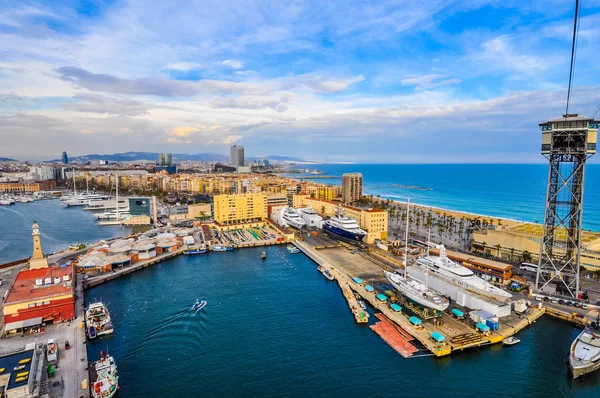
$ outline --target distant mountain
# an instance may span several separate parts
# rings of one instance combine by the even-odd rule
[[[10,158],[0,157],[0,161],[15,161],[15,160]]]
[[[106,154],[91,154],[80,156],[70,157],[70,161],[104,160],[113,162],[126,161],[139,161],[143,160],[154,161],[158,160],[158,153],[146,152],[124,152],[126,153]],[[228,162],[229,157],[225,155],[209,153],[205,153],[201,154],[173,154],[173,161],[190,161],[194,160],[199,161]],[[273,161],[297,161],[302,162],[303,160],[298,158],[292,157],[274,155],[270,155],[265,157],[247,157],[246,161],[253,161],[259,159],[267,159]],[[55,159],[48,162],[60,162],[60,159]]]

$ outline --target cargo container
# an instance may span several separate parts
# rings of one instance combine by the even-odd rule
[[[484,323],[491,329],[491,330],[496,331],[499,329],[499,323],[497,320],[489,319]]]

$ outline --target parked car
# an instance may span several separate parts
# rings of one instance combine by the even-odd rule
[[[589,308],[588,304],[583,303],[581,308],[587,310]]]
[[[573,306],[574,303],[573,302],[569,300],[569,301],[566,302],[566,305],[569,306]]]
[[[579,302],[575,302],[574,305],[574,307],[579,308],[583,307],[581,306],[583,305]]]
[[[559,299],[558,302],[558,304],[564,305],[565,304],[565,300],[561,299]]]
[[[536,301],[542,301],[543,299],[543,297],[539,295],[536,295],[535,298]]]
[[[552,297],[551,302],[555,304],[558,303],[558,299],[557,298],[553,298]]]

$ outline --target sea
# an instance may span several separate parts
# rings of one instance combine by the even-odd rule
[[[543,222],[548,172],[548,164],[311,164],[294,167],[324,172],[322,175],[310,174],[288,174],[289,177],[310,179],[317,177],[314,181],[328,184],[341,185],[341,177],[343,173],[359,172],[363,174],[363,193],[403,202],[409,198],[414,203],[447,209],[531,222]],[[600,164],[587,164],[585,172],[584,206],[582,224],[584,229],[600,231]],[[318,177],[334,177],[324,179]]]
[[[600,372],[574,382],[568,374],[567,355],[570,344],[580,330],[550,318],[543,318],[518,334],[521,344],[510,347],[493,346],[471,349],[446,358],[424,357],[404,359],[366,326],[356,324],[336,283],[327,281],[316,269],[316,265],[302,254],[289,254],[283,245],[266,248],[253,248],[195,256],[180,256],[86,291],[86,301],[104,300],[111,312],[116,332],[111,336],[104,336],[88,344],[88,360],[98,359],[101,350],[107,351],[116,358],[120,379],[119,397],[148,397],[178,395],[184,397],[281,397],[327,396],[364,397],[472,397],[486,395],[497,397],[600,397]],[[73,243],[95,241],[125,234],[125,229],[98,226],[92,216],[81,209],[64,209],[58,201],[41,201],[0,208],[0,262],[26,257],[31,253],[31,224],[35,220],[40,224],[42,245],[46,252],[62,249]],[[481,173],[478,178],[466,177],[453,184],[438,176],[443,171],[422,173],[431,177],[416,180],[400,178],[411,175],[404,166],[379,166],[379,172],[367,167],[322,165],[318,169],[336,175],[349,171],[363,171],[367,191],[389,184],[431,186],[432,191],[407,190],[413,201],[435,206],[522,219],[528,214],[533,218],[538,210],[522,210],[521,215],[509,212],[496,214],[494,205],[477,204],[466,195],[455,202],[436,200],[432,193],[452,192],[458,186],[466,186],[482,198],[496,198],[480,186],[494,187],[503,198],[515,198],[504,190],[508,181],[494,183]],[[191,312],[195,298],[205,298],[209,305],[197,312]],[[373,175],[399,176],[372,182]],[[453,165],[447,177],[463,169]],[[393,186],[387,194],[402,196]],[[268,253],[265,261],[259,257],[264,249]],[[514,207],[525,200],[511,199]],[[588,187],[585,197],[589,204],[590,191]],[[532,187],[527,185],[523,190],[531,193]],[[514,170],[520,179],[525,173]],[[425,194],[418,200],[413,194]]]

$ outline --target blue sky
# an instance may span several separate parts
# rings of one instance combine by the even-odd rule
[[[351,1],[168,1],[0,1],[0,156],[37,159],[57,158],[64,149],[72,155],[129,151],[166,151],[192,153],[227,153],[230,144],[244,144],[248,156],[285,155],[320,161],[390,162],[541,162],[539,122],[562,115],[565,106],[574,1]],[[589,115],[600,102],[598,50],[600,37],[600,1],[583,1],[571,111]]]

